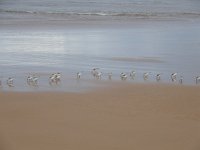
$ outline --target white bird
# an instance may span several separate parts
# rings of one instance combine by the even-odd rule
[[[58,82],[61,80],[61,73],[57,72],[59,73],[56,73],[55,78],[57,83]]]
[[[49,82],[53,83],[54,81],[55,83],[55,74],[52,74],[49,78]]]
[[[91,72],[91,74],[94,76],[92,77],[96,77],[98,73],[99,68],[93,68]]]
[[[102,75],[102,72],[98,72],[97,71],[96,76],[97,79],[101,79]]]
[[[108,73],[108,79],[111,80],[112,78],[112,72]]]
[[[196,83],[197,85],[200,81],[200,76],[198,76],[194,79],[196,79]]]
[[[136,72],[135,71],[131,71],[130,76],[133,80],[134,79],[136,75]]]
[[[61,73],[53,73],[49,78],[49,82],[52,86],[53,83],[58,84],[59,81],[60,83],[61,79]]]
[[[14,78],[9,77],[7,80],[7,85],[10,87],[14,87]]]
[[[161,74],[157,74],[156,76],[156,80],[158,83],[161,79]]]
[[[38,84],[38,77],[34,76],[29,76],[28,75],[27,80],[28,85],[35,86]]]
[[[177,78],[177,73],[173,73],[172,72],[171,77],[172,82],[175,82]]]
[[[121,80],[126,80],[127,78],[127,74],[122,72],[120,75]]]
[[[91,74],[92,74],[94,78],[99,79],[101,79],[102,75],[102,72],[99,71],[99,68],[93,68],[91,72]]]
[[[182,84],[183,84],[183,76],[180,76],[179,83]]]
[[[81,72],[77,72],[77,79],[80,79],[82,74]]]
[[[143,78],[145,81],[148,80],[149,75],[150,73],[149,72],[145,72],[143,75]]]
[[[29,84],[31,82],[32,78],[32,76],[28,76],[27,79],[27,83]]]

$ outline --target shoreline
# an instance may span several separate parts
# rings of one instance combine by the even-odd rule
[[[46,74],[43,75],[45,76],[40,76],[39,83],[34,86],[35,85],[30,85],[26,83],[25,79],[24,77],[22,81],[22,78],[18,78],[18,80],[14,79],[14,83],[12,88],[5,84],[6,80],[1,80],[0,93],[47,93],[45,94],[52,93],[75,93],[73,94],[80,93],[88,93],[88,94],[92,92],[105,90],[111,90],[117,88],[132,86],[154,86],[175,87],[196,88],[200,88],[200,84],[190,83],[179,83],[179,79],[176,80],[178,81],[172,82],[169,77],[169,81],[165,80],[157,81],[151,75],[150,79],[149,79],[145,81],[142,77],[142,75],[140,79],[137,75],[137,78],[133,79],[131,79],[131,77],[124,81],[120,79],[120,77],[116,78],[116,76],[112,77],[113,79],[109,80],[105,75],[100,79],[96,79],[88,76],[88,75],[81,79],[78,79],[70,77],[64,76],[61,81],[57,84],[53,83],[53,85],[49,84],[48,79]]]
[[[196,89],[200,88],[200,85],[196,84],[181,84],[177,82],[175,83],[158,82],[148,81],[142,81],[144,82],[138,81],[124,81],[118,80],[120,81],[115,80],[115,81],[112,80],[108,82],[105,80],[93,80],[95,81],[87,80],[82,81],[85,82],[91,82],[89,83],[94,85],[91,87],[87,87],[87,90],[74,90],[70,91],[62,89],[57,89],[56,91],[56,88],[63,88],[65,87],[54,86],[56,87],[50,87],[46,90],[39,90],[39,87],[36,91],[36,87],[32,86],[28,87],[31,89],[32,87],[32,90],[22,91],[24,90],[9,90],[9,87],[6,88],[6,90],[2,90],[3,87],[0,88],[0,94],[12,94],[19,93],[23,94],[23,93],[35,94],[39,93],[40,94],[49,94],[53,93],[54,94],[58,93],[63,94],[88,94],[102,92],[119,89],[133,87],[137,86],[142,87],[140,86],[152,87],[150,86],[157,87],[163,87],[182,88],[192,88]],[[35,91],[34,89],[35,87]],[[49,89],[51,88],[51,90]]]

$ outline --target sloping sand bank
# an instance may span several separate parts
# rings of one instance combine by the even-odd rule
[[[135,150],[200,150],[200,87],[185,86],[167,85],[137,84],[135,85],[116,85],[112,88],[82,94],[74,93],[0,93],[0,149],[3,150]]]

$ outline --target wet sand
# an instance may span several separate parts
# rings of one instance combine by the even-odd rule
[[[118,149],[131,150],[135,149],[140,150],[170,150],[174,149],[179,150],[200,150],[200,143],[199,145],[200,138],[200,87],[196,86],[163,85],[159,84],[120,84],[116,83],[112,87],[108,87],[85,93],[43,93],[16,93],[6,92],[0,93],[0,150],[53,150],[57,149],[62,150],[103,150],[116,150]]]

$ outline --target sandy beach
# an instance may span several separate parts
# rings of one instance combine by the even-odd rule
[[[110,87],[98,89],[94,91],[83,93],[63,93],[59,92],[53,93],[28,93],[0,92],[0,150],[53,150],[57,149],[62,150],[103,150],[116,150],[118,149],[131,150],[135,149],[140,150],[170,150],[174,149],[179,150],[200,150],[200,100],[199,102],[200,95],[199,91],[200,87],[196,86],[188,86],[153,84],[124,84],[120,85],[117,83]]]

